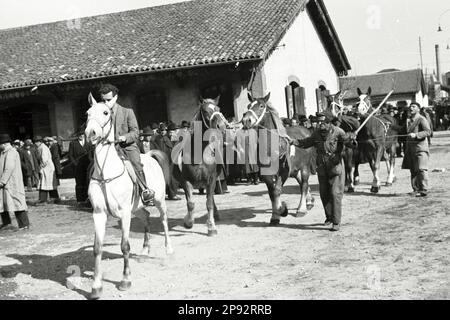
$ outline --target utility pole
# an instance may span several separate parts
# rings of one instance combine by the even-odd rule
[[[421,69],[423,73],[423,60],[422,47],[422,43],[420,35],[419,37],[419,47],[420,55]]]

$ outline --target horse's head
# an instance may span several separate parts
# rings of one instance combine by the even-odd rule
[[[97,103],[91,93],[88,95],[88,100],[91,106],[91,107],[87,112],[87,120],[86,125],[85,134],[88,140],[94,145],[98,143],[99,141],[107,139],[112,129],[112,117],[110,108],[106,104],[102,103]]]
[[[223,131],[227,128],[228,122],[220,111],[218,104],[220,99],[220,95],[215,99],[200,99],[199,106],[199,116],[204,126],[208,129],[217,129]]]
[[[347,92],[347,91],[342,92],[340,91],[335,94],[326,96],[327,102],[327,107],[326,111],[331,113],[332,117],[337,117],[346,112],[347,108],[344,104],[344,98]]]
[[[250,129],[258,126],[264,117],[267,111],[268,106],[268,102],[270,98],[270,93],[265,96],[266,97],[260,98],[255,98],[248,92],[248,98],[250,102],[247,108],[248,110],[244,115],[242,122],[245,129]]]
[[[371,96],[372,90],[370,86],[366,94],[363,94],[361,90],[358,88],[357,87],[357,92],[360,100],[361,101],[357,102],[357,111],[362,115],[364,115],[369,112],[369,111],[372,107],[371,100]]]

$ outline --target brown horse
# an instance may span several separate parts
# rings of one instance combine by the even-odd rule
[[[258,144],[257,162],[261,169],[261,180],[266,184],[272,204],[272,215],[270,224],[275,226],[280,224],[280,217],[286,217],[288,214],[288,209],[286,203],[281,201],[282,188],[289,176],[295,177],[299,183],[301,193],[300,203],[297,212],[297,216],[302,216],[306,214],[307,210],[312,208],[313,204],[313,199],[309,193],[309,188],[308,181],[310,173],[312,149],[297,151],[292,157],[290,153],[289,137],[280,119],[276,110],[269,104],[270,93],[262,98],[253,98],[251,94],[248,94],[249,101],[248,110],[244,115],[242,120],[245,130],[256,130],[257,141],[253,141]],[[310,135],[309,130],[291,130],[292,138],[302,138]],[[290,160],[294,160],[292,164]]]
[[[220,174],[222,164],[218,160],[215,153],[220,153],[216,144],[227,127],[227,121],[221,113],[218,104],[219,97],[216,99],[201,99],[198,111],[194,117],[193,121],[194,125],[194,132],[184,135],[182,141],[174,147],[172,154],[172,159],[174,163],[173,174],[176,180],[180,182],[185,194],[188,212],[184,219],[184,226],[188,229],[192,229],[194,224],[194,217],[193,213],[195,205],[192,199],[193,189],[202,188],[206,190],[206,205],[208,213],[207,224],[208,232],[208,236],[213,236],[217,235],[217,229],[215,223],[215,219],[220,219],[218,210],[214,200],[214,191],[218,175]],[[203,141],[206,135],[214,136],[217,138],[215,142]]]
[[[394,172],[395,164],[396,149],[398,140],[397,137],[400,128],[393,117],[389,122],[385,117],[373,116],[362,129],[358,135],[359,146],[356,156],[354,157],[355,163],[355,172],[354,174],[355,184],[359,183],[359,176],[358,165],[368,162],[371,168],[374,177],[371,192],[378,193],[381,185],[379,177],[380,161],[385,158],[388,171],[388,176],[386,186],[391,186],[395,180],[395,176]],[[371,99],[371,86],[364,95],[359,88],[357,90],[360,100],[357,105],[358,107],[358,112],[361,116],[361,121],[364,121],[373,110]]]

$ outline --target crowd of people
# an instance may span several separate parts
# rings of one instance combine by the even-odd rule
[[[39,191],[39,199],[37,205],[60,202],[58,187],[62,172],[61,159],[63,155],[60,140],[56,137],[44,137],[39,136],[23,141],[18,140],[12,141],[8,134],[0,134],[0,210],[2,222],[0,230],[12,228],[10,213],[14,212],[20,230],[27,230],[30,225],[27,213],[28,208],[25,199],[25,191]],[[399,133],[405,137],[399,139],[398,156],[405,156],[403,168],[411,170],[412,186],[417,195],[426,196],[427,188],[427,168],[428,146],[431,142],[433,127],[433,115],[416,103],[402,108],[388,104],[380,109],[378,116],[396,120],[404,132]],[[133,140],[127,144],[127,134],[138,128],[135,119],[125,123],[135,123],[132,128],[126,127],[123,133],[117,133],[117,138],[125,146],[124,151],[131,145],[137,145],[132,151],[133,155],[128,157],[130,161],[134,159],[139,173],[140,153],[145,154],[152,150],[160,150],[167,155],[172,170],[172,150],[179,141],[179,130],[191,132],[191,122],[183,121],[179,126],[172,122],[151,123],[136,134],[138,141]],[[68,153],[69,164],[73,166],[76,185],[75,190],[76,199],[79,206],[91,207],[88,197],[88,188],[93,166],[94,149],[85,137],[84,128],[80,128],[75,139],[70,142]],[[246,140],[245,157],[245,164],[225,164],[217,182],[215,193],[220,194],[228,193],[227,184],[233,185],[237,183],[259,184],[259,166],[248,161],[248,154],[251,147]],[[356,137],[344,137],[343,132],[332,131],[341,125],[339,118],[330,119],[329,125],[322,112],[308,117],[304,115],[295,115],[289,119],[282,119],[284,126],[303,126],[309,129],[312,134],[319,134],[321,130],[339,136],[343,142]],[[113,115],[120,111],[116,102],[118,89],[110,85],[104,88],[102,95],[106,104],[112,99],[111,108],[116,108]],[[173,177],[167,183],[166,193],[168,200],[182,200],[177,194],[180,185]],[[341,194],[342,180],[329,185],[324,193],[330,199]],[[340,222],[339,205],[335,205],[337,212],[326,210],[327,223],[332,223],[338,229]],[[298,147],[309,147],[315,145],[306,141],[291,141]],[[349,110],[344,110],[344,114],[359,120],[358,115]],[[228,119],[229,123],[236,123],[235,119]],[[145,193],[145,178],[142,192]],[[323,178],[322,185],[326,185]],[[322,139],[328,139],[326,135]],[[339,189],[335,185],[339,184]],[[422,142],[426,139],[427,143]]]
[[[46,137],[36,136],[33,140],[29,139],[23,141],[17,140],[13,141],[8,134],[0,134],[1,163],[0,168],[0,190],[0,208],[2,223],[0,230],[16,228],[11,224],[10,211],[15,213],[18,225],[18,230],[25,230],[29,229],[30,225],[27,212],[27,207],[25,193],[25,186],[27,191],[39,190],[39,199],[37,205],[49,203],[59,203],[60,199],[58,191],[59,179],[62,174],[61,161],[62,151],[56,137]]]

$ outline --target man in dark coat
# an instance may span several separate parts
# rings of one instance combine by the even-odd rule
[[[151,127],[145,127],[141,136],[144,140],[140,141],[138,145],[141,153],[145,154],[152,150],[158,149],[154,139],[154,133]]]
[[[317,114],[318,127],[309,138],[293,140],[290,142],[297,147],[306,149],[311,147],[315,147],[317,154],[316,163],[320,189],[320,195],[325,211],[326,218],[325,225],[328,226],[332,224],[331,231],[339,231],[341,222],[342,208],[342,200],[344,191],[345,177],[345,171],[342,164],[344,144],[352,148],[356,147],[356,135],[353,133],[346,133],[340,128],[335,126],[330,123],[332,119],[327,119],[323,113]]]
[[[139,139],[139,130],[137,121],[133,109],[123,107],[117,103],[119,90],[114,86],[110,84],[103,84],[99,91],[102,101],[112,110],[112,121],[114,125],[115,133],[115,140],[120,141],[117,146],[118,152],[124,154],[134,167],[141,191],[141,198],[144,204],[148,206],[154,206],[154,191],[149,189],[148,189],[142,163],[140,157],[140,152],[137,144]]]
[[[414,101],[410,106],[411,117],[407,123],[407,132],[408,136],[406,141],[405,154],[402,165],[402,169],[409,169],[411,173],[411,184],[416,197],[423,197],[427,196],[428,180],[428,169],[429,147],[427,138],[431,135],[431,129],[427,120],[420,113],[420,105]]]
[[[88,169],[90,162],[88,153],[89,151],[89,147],[86,141],[84,133],[81,129],[78,134],[77,140],[71,141],[69,145],[68,157],[71,165],[73,166],[76,185],[75,189],[76,193],[76,198],[79,205],[87,204],[88,194]]]
[[[37,187],[39,183],[39,163],[35,153],[32,149],[33,144],[31,140],[26,140],[22,151],[23,153],[23,158],[24,158],[22,167],[25,183],[27,186],[28,191],[32,191],[32,187]]]
[[[176,138],[176,125],[172,123],[168,126],[161,122],[158,135],[155,139],[155,143],[158,149],[166,154],[169,158],[170,172],[173,173],[173,163],[171,155],[173,148],[178,140]],[[167,181],[166,192],[169,200],[180,200],[182,199],[177,195],[178,183],[171,174],[171,181]]]

